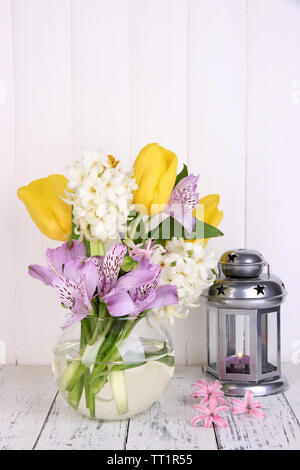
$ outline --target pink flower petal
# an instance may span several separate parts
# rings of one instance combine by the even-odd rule
[[[213,423],[213,420],[211,416],[207,417],[206,417],[204,426],[206,427],[204,428],[211,428]]]
[[[194,408],[201,411],[206,415],[208,415],[210,412],[210,410],[206,407],[200,404],[201,405],[195,405]]]
[[[221,407],[217,407],[215,410],[215,411],[217,414],[223,411],[227,411],[229,408],[228,406],[219,406]]]
[[[254,395],[254,393],[250,390],[248,390],[245,395],[245,400],[246,404],[250,405],[253,397]]]
[[[205,406],[209,403],[209,399],[206,397],[202,398],[202,399],[200,403],[201,405]]]
[[[215,410],[217,405],[217,401],[216,398],[212,397],[211,397],[209,401],[208,407],[209,405],[209,409],[211,412],[215,412]]]
[[[245,402],[241,400],[235,398],[231,398],[230,403],[233,405],[242,406],[240,407],[245,407]]]
[[[213,422],[219,427],[223,428],[227,427],[227,422],[221,417],[217,415],[215,415],[213,419]]]
[[[199,421],[203,419],[201,415],[200,415],[196,416],[196,417],[192,419],[191,423],[193,426]]]
[[[249,411],[249,415],[250,415],[255,418],[258,419],[263,419],[265,415],[264,414],[262,410],[260,409],[254,408],[256,409],[250,409]]]
[[[234,415],[243,414],[247,412],[247,410],[246,406],[233,406],[231,410],[232,414]]]
[[[217,399],[217,403],[221,405],[226,405],[226,400],[222,397],[218,397]]]
[[[199,414],[201,415],[197,415],[191,422],[192,425],[194,425],[199,421],[205,420],[207,417],[207,415]]]
[[[252,401],[251,404],[251,408],[261,408],[261,403],[258,401]]]

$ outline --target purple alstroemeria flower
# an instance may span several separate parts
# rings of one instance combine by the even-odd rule
[[[46,254],[47,268],[37,265],[29,265],[29,274],[33,277],[55,288],[62,304],[73,312],[62,328],[65,328],[73,323],[82,319],[93,311],[91,302],[97,286],[98,278],[97,268],[90,258],[83,258],[86,254],[86,249],[84,244],[74,240],[71,246],[67,242],[55,249],[47,249]]]
[[[137,268],[133,271],[131,271],[120,277],[119,274],[123,260],[128,249],[122,244],[114,244],[104,257],[95,257],[91,258],[97,268],[98,276],[98,295],[106,304],[109,311],[112,316],[122,316],[135,313],[136,307],[129,293],[131,290],[140,288],[146,284],[153,282],[157,275],[157,269],[161,268],[157,265],[153,265],[147,260],[141,257],[135,258],[138,262]]]
[[[191,212],[197,207],[199,200],[199,195],[197,192],[197,187],[199,175],[195,175],[191,174],[191,175],[181,179],[175,187],[172,192],[169,200],[167,205],[164,209],[163,212],[171,216],[179,222],[189,233],[193,232],[195,224],[195,219]]]
[[[157,288],[161,269],[159,265],[152,265],[148,260],[141,257],[137,258],[139,264],[135,270],[118,277],[127,248],[121,243],[114,244],[105,256],[94,256],[89,258],[85,257],[85,245],[74,240],[71,248],[67,243],[54,250],[46,250],[47,268],[37,265],[28,266],[30,275],[55,288],[62,304],[72,311],[63,328],[70,326],[74,322],[79,321],[93,311],[92,298],[96,295],[106,303],[111,316],[137,315],[147,308],[159,308],[162,304],[164,296],[165,301],[164,305],[171,303],[177,303],[177,293],[176,288],[166,291],[164,295],[165,286]]]
[[[47,263],[47,267],[42,266],[38,265],[29,265],[29,274],[33,277],[41,281],[47,285],[52,285],[53,278],[57,275],[62,274],[63,270],[63,266],[67,264],[68,262],[86,256],[86,249],[85,245],[77,240],[73,240],[71,245],[69,245],[69,242],[66,242],[59,247],[55,249],[47,249],[45,257]]]
[[[129,273],[119,279],[119,282],[111,292],[103,297],[109,311],[112,316],[121,316],[125,315],[136,316],[145,310],[156,308],[160,308],[166,305],[177,304],[178,302],[177,287],[169,285],[158,286],[159,280],[161,273],[161,267],[158,265],[151,265],[148,259],[141,257],[135,257],[139,264],[135,271],[131,272],[137,274],[141,282],[139,286],[129,286],[125,280],[126,277]],[[147,272],[151,274],[151,280],[142,282],[142,278],[146,279],[142,274]]]

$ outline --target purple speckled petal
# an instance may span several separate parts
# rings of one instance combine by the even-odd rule
[[[150,264],[147,258],[139,261],[139,264],[135,270],[127,273],[119,278],[114,286],[119,289],[124,289],[128,291],[132,289],[138,288],[146,284],[150,284],[154,283],[157,276],[157,268]]]
[[[109,292],[117,281],[119,273],[122,263],[128,249],[121,243],[117,243],[112,246],[103,259],[103,263],[102,267],[105,278],[105,293]]]
[[[192,174],[182,179],[175,187],[172,192],[168,203],[163,212],[171,216],[179,222],[189,233],[193,232],[195,224],[195,220],[192,214],[193,209],[197,207],[199,200],[199,195],[197,192],[197,187],[199,176]]]
[[[47,249],[46,254],[46,260],[49,267],[51,269],[57,274],[62,273],[62,268],[66,263],[79,257],[84,257],[86,254],[86,249],[84,243],[80,242],[77,240],[72,240],[72,246],[69,245],[69,242],[66,242],[57,248],[55,249]]]
[[[69,327],[76,322],[83,320],[86,316],[88,314],[84,313],[78,313],[76,314],[72,313],[72,314],[68,316],[66,321],[62,327],[60,328],[65,329]]]
[[[88,258],[84,259],[77,258],[76,260],[71,260],[65,264],[64,268],[64,272],[63,276],[68,280],[73,280],[75,281],[83,277],[85,281],[85,286],[86,290],[89,300],[91,300],[94,294],[99,280],[97,268],[95,264],[92,259]]]
[[[144,311],[149,309],[160,308],[167,305],[177,304],[178,300],[177,287],[169,285],[164,285],[159,287],[155,290],[156,289],[151,289],[148,291],[148,295],[139,301],[138,298],[135,302],[137,308],[132,315],[137,315]]]
[[[39,265],[29,265],[28,270],[29,275],[41,281],[45,284],[48,285],[52,285],[52,282],[54,277],[54,273],[50,270],[49,269]]]
[[[168,205],[165,207],[163,212],[171,216],[175,219],[190,233],[192,233],[194,229],[195,223],[195,219],[193,215],[192,214],[191,209],[187,206],[175,201],[169,201]]]
[[[72,280],[68,280],[61,275],[55,277],[53,281],[53,286],[56,290],[60,300],[64,305],[66,307],[71,309],[75,313],[83,313],[87,314],[92,310],[92,306],[86,290],[85,282],[85,278],[80,278],[76,281]]]
[[[157,288],[156,291],[156,295],[154,299],[147,305],[147,309],[154,308],[160,308],[164,306],[169,305],[178,304],[178,300],[177,287],[172,285],[167,284],[169,285],[163,285]]]
[[[180,181],[175,187],[172,192],[170,197],[169,202],[177,202],[187,207],[191,212],[198,205],[199,199],[199,195],[197,192],[197,187],[199,175],[194,175],[192,174],[188,176],[180,180]]]
[[[121,316],[132,314],[136,309],[135,304],[128,293],[124,290],[118,290],[113,293],[103,297],[103,299],[107,306],[108,310],[111,315],[116,317]]]

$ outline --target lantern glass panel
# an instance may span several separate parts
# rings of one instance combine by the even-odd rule
[[[226,314],[226,373],[233,374],[250,374],[250,319],[248,314]]]
[[[213,370],[217,371],[218,346],[218,309],[209,306],[208,311],[208,366]]]
[[[277,312],[275,311],[261,314],[261,329],[262,363],[262,372],[263,374],[272,372],[276,371],[278,367],[277,362],[277,352],[278,348],[277,339]]]

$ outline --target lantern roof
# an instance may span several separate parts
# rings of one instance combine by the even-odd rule
[[[282,303],[287,293],[283,282],[276,276],[270,274],[269,266],[260,252],[256,250],[244,249],[236,249],[225,252],[221,257],[219,261],[219,274],[213,285],[202,295],[207,298],[209,303],[221,308],[234,308],[253,309],[270,308],[278,306]]]

